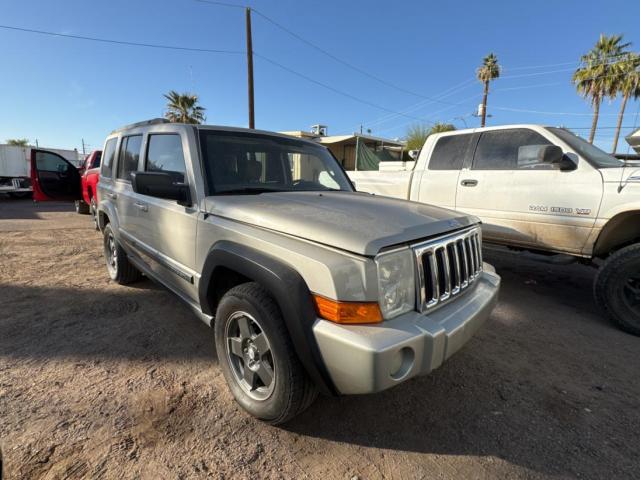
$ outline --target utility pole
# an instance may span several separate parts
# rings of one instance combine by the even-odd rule
[[[83,138],[81,139],[82,141],[82,149],[83,155],[86,155],[85,147],[85,143]]]
[[[246,9],[246,38],[247,60],[248,90],[248,99],[249,121],[249,129],[255,129],[254,104],[254,92],[253,69],[253,56],[252,41],[251,18],[251,10],[248,6]]]

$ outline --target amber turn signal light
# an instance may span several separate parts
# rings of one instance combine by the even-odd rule
[[[337,323],[344,324],[360,324],[377,323],[382,322],[383,318],[379,306],[377,302],[344,302],[332,300],[319,295],[313,295],[317,310],[321,318]]]

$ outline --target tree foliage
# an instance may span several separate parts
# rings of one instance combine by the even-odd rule
[[[6,141],[7,145],[16,146],[28,146],[29,144],[29,139],[23,138],[18,138],[16,139],[7,139]]]
[[[616,82],[618,77],[615,64],[626,54],[630,43],[623,43],[623,35],[613,35],[609,36],[602,34],[592,49],[581,57],[580,65],[573,75],[572,80],[578,93],[590,102],[594,110],[589,140],[592,144],[596,132],[599,114],[600,104],[605,97],[615,98],[617,90]]]
[[[167,100],[167,111],[164,116],[170,121],[176,123],[200,124],[205,121],[204,111],[206,109],[198,104],[198,96],[190,93],[179,93],[173,90],[164,95]]]
[[[409,127],[405,136],[405,140],[407,143],[406,150],[420,150],[428,137],[432,134],[455,130],[456,129],[454,125],[448,123],[436,122],[430,127],[423,124],[415,124]]]
[[[612,83],[610,86],[610,94],[615,95],[620,94],[622,98],[612,149],[612,153],[616,152],[620,132],[627,103],[630,98],[637,100],[640,96],[640,55],[636,53],[630,53],[620,58],[614,65],[615,72]]]

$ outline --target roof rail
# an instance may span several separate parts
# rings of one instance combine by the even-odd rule
[[[153,125],[161,124],[170,123],[168,119],[162,118],[155,118],[148,120],[142,121],[130,124],[115,129],[112,133],[119,131],[133,128],[138,127]]]

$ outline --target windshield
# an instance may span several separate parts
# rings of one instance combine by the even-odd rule
[[[556,135],[570,146],[573,150],[588,161],[597,168],[606,168],[623,167],[625,163],[620,160],[594,146],[585,140],[579,137],[567,130],[562,128],[552,128],[546,128]]]
[[[199,133],[205,171],[210,192],[215,195],[230,194],[257,194],[269,192],[308,191],[353,191],[350,183],[338,163],[324,147],[314,145],[304,141],[254,133],[230,132],[200,129]]]

